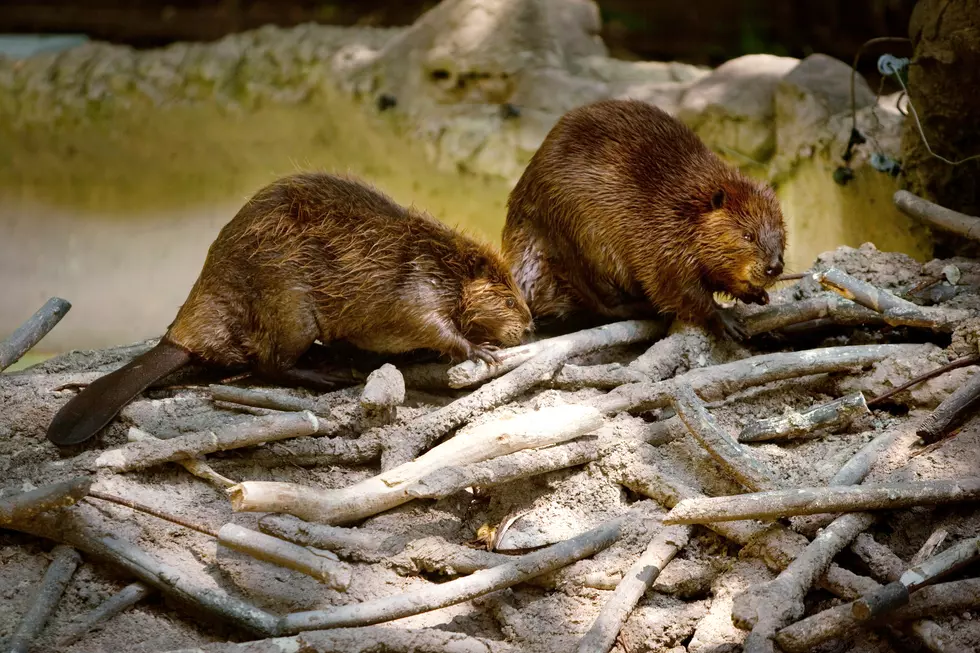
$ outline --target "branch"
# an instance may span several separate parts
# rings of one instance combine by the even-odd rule
[[[16,362],[58,324],[71,308],[71,304],[64,299],[52,297],[5,340],[0,343],[0,372]]]
[[[739,483],[750,490],[759,490],[777,487],[776,483],[762,465],[747,448],[739,444],[720,428],[689,385],[678,384],[675,391],[673,405],[678,417],[682,420],[698,443]]]
[[[744,327],[747,333],[752,336],[767,332],[798,326],[813,322],[843,326],[860,326],[886,323],[883,316],[871,310],[835,295],[824,295],[788,303],[774,304],[752,312],[743,319]]]
[[[230,548],[247,554],[255,558],[297,571],[315,578],[332,589],[342,592],[346,590],[351,580],[351,571],[348,566],[337,561],[336,556],[329,555],[262,533],[257,532],[228,522],[217,532],[217,538],[220,543]]]
[[[372,430],[362,434],[359,438],[327,437],[302,437],[291,441],[287,444],[279,443],[274,447],[285,449],[287,454],[279,454],[270,447],[256,449],[239,459],[228,460],[224,462],[245,462],[251,465],[274,467],[286,464],[298,466],[359,465],[369,464],[380,457],[382,449],[381,439],[377,431]]]
[[[923,505],[938,505],[980,500],[980,477],[967,477],[954,480],[937,480],[889,484],[799,488],[681,501],[664,519],[664,524],[701,524],[714,521],[753,519],[773,519],[794,515],[819,514],[833,512],[851,512],[871,510],[888,510]]]
[[[792,440],[812,436],[815,430],[830,430],[843,428],[858,416],[870,413],[862,393],[856,392],[815,407],[805,412],[794,411],[787,414],[750,423],[742,430],[738,437],[739,442],[757,442],[775,440]]]
[[[824,611],[795,623],[779,631],[774,639],[786,653],[807,653],[824,641],[831,639],[848,639],[866,624],[853,615],[853,604],[847,603]],[[934,615],[976,609],[980,604],[980,579],[967,579],[925,587],[912,595],[908,605],[889,613],[889,621],[896,622],[918,620]]]
[[[620,537],[625,517],[619,517],[571,539],[519,557],[510,562],[473,575],[436,585],[428,585],[419,590],[351,605],[316,611],[293,613],[282,618],[279,625],[281,633],[294,633],[306,630],[376,624],[422,613],[463,602],[505,588],[565,566],[607,548]]]
[[[193,475],[203,479],[215,486],[221,489],[225,489],[236,484],[236,482],[216,472],[205,462],[203,458],[195,457],[196,458],[179,459],[174,461],[182,466]],[[136,441],[153,440],[159,439],[152,435],[136,427],[130,427],[128,434],[128,440],[132,442]]]
[[[980,219],[944,207],[924,199],[904,190],[897,190],[893,196],[893,203],[902,213],[925,222],[931,226],[960,235],[973,240],[980,240]]]
[[[971,378],[961,385],[941,402],[931,414],[926,417],[916,431],[916,434],[929,444],[939,441],[965,420],[968,416],[973,414],[980,405],[980,374],[974,374]]]
[[[481,387],[470,394],[416,420],[412,424],[391,433],[391,445],[383,453],[382,468],[387,469],[411,460],[451,430],[459,427],[477,415],[510,401],[543,382],[550,380],[562,364],[570,358],[610,346],[648,340],[662,334],[662,324],[650,321],[625,321],[578,332],[549,348],[505,375]]]
[[[270,514],[259,519],[259,527],[261,531],[303,546],[307,546],[334,551],[341,557],[361,562],[374,563],[393,556],[403,550],[407,541],[406,537],[371,530],[344,528],[306,522],[290,515]]]
[[[650,543],[644,552],[624,575],[611,597],[606,603],[590,629],[581,640],[577,649],[577,653],[608,653],[613,647],[620,631],[632,611],[643,595],[652,585],[666,564],[686,545],[691,533],[690,528],[686,527],[675,528],[667,526]]]
[[[624,384],[647,381],[649,377],[643,373],[630,367],[626,367],[619,363],[611,363],[609,364],[578,366],[580,365],[565,364],[554,376],[551,383],[551,387],[568,390],[575,390],[587,387],[603,389],[612,389]]]
[[[528,448],[544,447],[577,437],[599,428],[604,420],[595,409],[585,406],[565,405],[506,417],[464,429],[455,436],[417,459],[377,476],[345,488],[322,491],[296,484],[273,482],[244,482],[229,490],[233,509],[237,511],[283,512],[316,522],[331,524],[349,523],[384,511],[412,500],[408,488],[425,476],[445,466],[470,464]]]
[[[71,646],[99,624],[126,610],[154,592],[154,589],[140,582],[135,582],[128,585],[79,619],[75,620],[65,633],[58,639],[58,647],[64,647]]]
[[[405,380],[397,368],[390,364],[385,364],[369,374],[366,380],[360,399],[363,426],[370,427],[383,426],[393,422],[396,415],[396,407],[405,401]]]
[[[70,546],[58,545],[52,552],[53,559],[46,571],[31,605],[7,644],[7,650],[11,653],[28,653],[34,639],[40,633],[55,610],[70,580],[81,560],[81,556]]]
[[[0,498],[0,525],[4,525],[12,522],[28,520],[37,515],[49,510],[70,506],[88,494],[94,479],[88,476],[74,478],[65,481],[42,486],[30,491],[17,493],[10,496]]]

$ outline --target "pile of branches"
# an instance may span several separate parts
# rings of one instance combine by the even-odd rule
[[[951,542],[947,531],[938,529],[909,563],[864,533],[891,510],[980,500],[980,475],[907,482],[902,470],[924,448],[940,446],[980,400],[980,373],[950,395],[921,423],[885,429],[844,464],[825,487],[786,487],[744,443],[787,441],[835,432],[916,384],[959,367],[980,364],[976,354],[958,359],[875,398],[854,392],[804,410],[749,423],[737,436],[721,427],[709,410],[735,393],[767,384],[829,374],[854,374],[894,356],[914,356],[924,345],[908,343],[835,346],[760,354],[709,366],[684,365],[709,336],[690,326],[667,334],[661,321],[625,321],[542,340],[501,352],[501,364],[382,366],[366,378],[357,413],[338,418],[326,397],[302,397],[279,390],[213,385],[208,388],[216,407],[234,407],[253,416],[233,425],[166,438],[132,427],[123,446],[44,463],[33,476],[50,480],[29,491],[9,490],[0,495],[0,526],[59,542],[34,600],[6,648],[26,652],[48,620],[84,554],[119,568],[134,581],[77,622],[59,643],[77,642],[98,625],[153,593],[163,593],[255,636],[249,643],[205,646],[201,651],[358,650],[421,651],[510,651],[510,644],[440,630],[379,627],[387,622],[453,605],[526,582],[559,590],[569,579],[569,566],[615,544],[653,502],[667,513],[650,531],[649,543],[629,567],[606,570],[612,592],[577,648],[581,653],[611,651],[624,622],[663,569],[690,543],[695,528],[708,528],[764,562],[777,576],[735,595],[729,619],[746,633],[744,651],[804,652],[829,639],[845,640],[867,628],[899,630],[935,651],[950,634],[931,618],[980,606],[980,580],[955,574],[980,557],[980,536]],[[154,557],[137,543],[119,536],[108,514],[83,508],[88,504],[111,501],[197,531],[236,551],[306,574],[339,593],[347,590],[355,564],[373,564],[414,546],[410,539],[350,526],[408,502],[441,499],[472,489],[484,494],[503,484],[586,464],[645,499],[614,518],[572,538],[514,556],[496,550],[516,516],[480,530],[478,548],[444,542],[413,553],[421,568],[451,570],[457,578],[400,594],[318,610],[276,614]],[[977,317],[972,311],[917,304],[833,267],[806,275],[827,291],[806,299],[777,303],[741,315],[748,333],[794,335],[825,325],[904,328],[948,335]],[[265,513],[256,531],[230,522],[219,529],[106,492],[120,475],[174,463],[226,493],[233,511]],[[270,454],[264,444],[290,439],[292,464],[364,466],[381,462],[379,474],[346,487],[326,490],[294,483],[232,479],[214,471],[206,456],[239,448],[258,465]],[[650,429],[645,437],[624,437],[604,427],[618,415],[652,412],[698,443],[742,493],[713,497],[672,474],[658,449],[664,429]],[[0,347],[0,370],[18,359],[60,320],[70,305],[54,298]],[[476,420],[490,411],[547,388],[602,390],[586,401]],[[395,418],[409,388],[465,390],[456,399],[404,424]],[[572,362],[599,351],[651,342],[649,350],[628,364],[577,365]],[[806,597],[816,588],[841,598],[832,608],[807,615]],[[859,575],[834,561],[845,549],[867,563],[875,578]],[[882,460],[891,467],[872,484],[863,481]]]

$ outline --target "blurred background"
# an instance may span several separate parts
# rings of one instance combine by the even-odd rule
[[[547,45],[526,46],[560,69],[568,100],[559,107],[520,102],[520,83],[509,103],[480,96],[428,104],[417,102],[405,70],[390,66],[367,82],[344,67],[385,49],[438,3],[422,0],[329,2],[306,0],[155,0],[1,1],[0,14],[0,337],[10,332],[53,294],[75,305],[67,317],[21,365],[62,350],[122,344],[162,334],[192,285],[211,240],[253,191],[279,175],[310,166],[357,173],[403,201],[416,204],[444,220],[497,242],[514,176],[562,110],[602,93],[628,93],[637,80],[668,105],[716,66],[744,55],[761,53],[801,59],[819,52],[849,64],[862,43],[875,36],[906,36],[914,0],[603,0],[598,3],[598,26],[583,28],[588,66],[571,63],[573,47],[565,43],[561,63],[551,62]],[[860,177],[846,192],[865,195],[830,199],[832,217],[795,210],[798,242],[821,241],[797,247],[796,270],[839,241],[857,246],[875,232],[854,228],[867,202],[887,201],[895,182],[879,174],[861,190]],[[474,5],[451,1],[471,8],[414,37],[429,61],[443,38],[458,54],[461,41],[451,30],[472,29]],[[755,171],[781,186],[788,214],[797,206],[813,207],[814,185],[787,183],[785,168]],[[566,11],[552,2],[528,2],[518,24],[531,26],[514,47],[535,43],[533,12]],[[850,133],[840,120],[832,126],[837,141],[819,172],[819,189],[835,188],[830,178],[840,154],[839,135]],[[899,90],[879,83],[873,55],[858,62],[872,98]],[[615,62],[681,62],[689,67],[623,67]],[[846,95],[848,69],[833,69],[838,91]],[[505,134],[516,150],[498,153],[496,134]],[[906,250],[901,232],[885,244]],[[586,3],[574,0],[567,11],[590,11]],[[743,156],[750,169],[770,163]],[[565,82],[577,75],[589,78],[579,86]],[[398,86],[399,92],[382,101],[383,90]],[[497,107],[512,105],[511,112],[500,119]],[[775,157],[770,143],[757,157]]]

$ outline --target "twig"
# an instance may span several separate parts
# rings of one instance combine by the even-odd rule
[[[677,529],[669,527],[662,530],[650,543],[644,552],[625,574],[610,598],[603,607],[592,626],[580,642],[577,649],[577,653],[607,653],[611,650],[622,627],[639,600],[656,579],[666,564],[686,545],[690,535],[690,528],[684,527]]]
[[[971,378],[961,385],[942,401],[931,414],[927,416],[916,430],[916,434],[928,444],[934,443],[942,439],[969,416],[975,413],[980,403],[980,374],[975,374]]]
[[[329,406],[334,393],[330,393],[316,398],[299,397],[281,390],[257,388],[245,388],[234,386],[214,384],[208,388],[214,400],[246,406],[280,411],[293,412],[309,411],[319,417],[330,418],[331,414]]]
[[[414,458],[451,430],[460,426],[475,416],[505,403],[552,378],[556,371],[569,358],[612,346],[640,342],[657,337],[662,331],[662,324],[654,321],[624,321],[575,333],[499,378],[486,384],[470,394],[416,420],[412,424],[391,433],[390,446],[386,447],[382,457],[382,469],[390,469]]]
[[[949,533],[946,529],[940,528],[934,531],[910,560],[910,565],[914,567],[934,556],[945,540],[948,537]]]
[[[167,653],[284,653],[292,651],[306,653],[366,653],[370,652],[405,653],[517,653],[517,649],[504,642],[476,638],[460,633],[433,628],[417,629],[405,629],[382,626],[368,626],[359,628],[343,628],[326,631],[312,631],[289,637],[280,637],[266,640],[237,643],[210,644],[199,647],[168,651]]]
[[[412,592],[319,611],[292,613],[282,618],[279,625],[280,633],[289,634],[312,629],[376,624],[429,611],[456,604],[505,588],[565,566],[607,548],[620,537],[625,517],[619,517],[575,537],[523,556],[483,572],[437,585],[430,585]]]
[[[405,380],[397,368],[390,364],[385,364],[368,374],[360,399],[362,414],[362,424],[366,427],[373,427],[387,425],[394,421],[396,414],[396,407],[405,401]]]
[[[663,521],[668,524],[698,524],[716,521],[753,519],[772,519],[793,515],[897,509],[921,505],[940,505],[950,503],[980,500],[980,477],[967,477],[953,480],[940,480],[872,485],[799,488],[684,501],[675,506]]]
[[[200,457],[180,459],[175,461],[192,474],[209,482],[219,488],[223,489],[233,486],[236,482],[216,472]],[[128,434],[128,441],[137,441],[158,439],[153,435],[136,427],[130,427]]]
[[[778,486],[759,461],[744,446],[740,445],[720,428],[689,384],[677,385],[674,395],[673,406],[678,416],[688,428],[692,435],[729,474],[742,485],[751,490],[771,489]]]
[[[980,355],[969,355],[957,359],[947,364],[915,377],[907,382],[884,393],[867,402],[869,406],[876,405],[913,386],[959,368],[980,364]]]
[[[844,427],[858,416],[870,413],[862,393],[856,392],[815,407],[805,412],[794,411],[787,414],[750,423],[742,430],[738,437],[738,442],[755,442],[775,440],[789,440],[812,436],[814,431],[837,429]]]
[[[343,592],[349,586],[351,579],[351,571],[348,566],[337,561],[336,556],[328,556],[310,549],[267,534],[257,532],[232,523],[226,523],[217,533],[218,540],[221,544],[259,559],[306,574],[324,583],[332,589]]]
[[[318,418],[309,411],[298,413],[285,413],[255,418],[245,422],[225,426],[215,430],[189,434],[166,440],[157,439],[133,442],[101,453],[95,460],[94,467],[113,471],[118,473],[143,469],[156,465],[224,450],[257,445],[262,443],[308,435],[317,432]]]
[[[145,513],[171,523],[217,538],[218,531],[204,524],[196,522],[130,499],[94,490],[90,492],[90,498],[95,498],[118,505],[122,505],[135,511]]]
[[[416,499],[440,499],[470,487],[490,487],[557,470],[584,464],[598,459],[598,442],[593,438],[561,444],[538,450],[527,450],[497,457],[487,461],[463,466],[448,466],[427,475],[407,488],[407,493]]]
[[[786,653],[805,653],[812,650],[822,642],[833,638],[848,639],[869,622],[863,622],[852,614],[853,604],[843,604],[816,614],[784,628],[776,634],[775,641]],[[909,604],[889,613],[889,621],[902,622],[921,619],[938,614],[974,609],[980,605],[980,579],[966,579],[926,587],[911,595]]]
[[[385,558],[389,558],[402,550],[407,542],[407,538],[378,531],[344,528],[306,522],[290,515],[270,514],[259,519],[259,527],[261,531],[303,546],[311,546],[336,552],[340,557],[361,562],[375,563]]]
[[[0,498],[0,525],[29,519],[34,516],[49,510],[70,506],[88,494],[94,479],[88,476],[84,476],[39,487],[33,490],[23,492]]]
[[[228,593],[212,583],[200,583],[194,574],[159,561],[132,543],[111,534],[113,527],[91,512],[81,512],[77,506],[55,515],[43,514],[34,519],[19,521],[6,527],[64,543],[119,567],[161,592],[245,629],[266,636],[276,635],[277,617]]]
[[[28,653],[33,641],[42,630],[50,617],[54,612],[70,580],[81,560],[81,556],[70,546],[58,545],[52,552],[53,559],[45,573],[33,602],[7,644],[7,649],[11,653]]]
[[[135,582],[128,585],[79,619],[60,637],[58,643],[59,647],[67,647],[75,643],[99,624],[126,610],[154,592],[154,589],[140,582]]]
[[[894,326],[909,326],[944,331],[950,331],[957,324],[971,315],[967,312],[959,310],[922,307],[901,298],[890,292],[855,278],[835,268],[831,268],[825,271],[814,274],[814,279],[826,288],[835,292],[846,298],[881,314],[887,324]]]
[[[980,218],[970,216],[941,206],[917,196],[905,190],[897,190],[893,196],[893,203],[902,213],[925,222],[931,226],[960,235],[973,240],[980,240]]]
[[[71,304],[64,299],[52,297],[5,340],[0,343],[0,372],[16,362],[58,324],[71,308]]]
[[[283,512],[316,522],[338,525],[355,521],[413,500],[407,489],[424,476],[446,466],[471,464],[524,449],[548,446],[574,438],[599,428],[604,420],[593,407],[568,405],[545,408],[532,412],[509,416],[465,429],[417,459],[369,479],[345,488],[322,491],[296,484],[273,482],[244,482],[228,490],[235,511]]]

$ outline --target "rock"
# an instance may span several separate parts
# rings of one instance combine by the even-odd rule
[[[764,54],[742,56],[724,63],[711,73],[695,82],[684,94],[678,110],[678,117],[692,127],[710,147],[720,151],[732,150],[756,161],[764,161],[770,157],[775,146],[775,132],[772,124],[774,93],[782,78],[799,64],[798,59]]]

